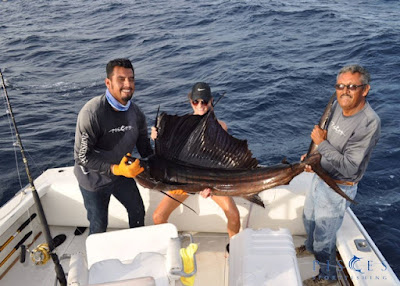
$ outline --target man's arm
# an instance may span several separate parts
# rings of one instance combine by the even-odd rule
[[[100,157],[95,150],[97,139],[100,133],[100,128],[95,116],[88,111],[83,111],[79,113],[77,123],[75,139],[75,159],[78,164],[89,169],[98,171],[101,173],[111,173],[111,164],[103,161]]]
[[[359,172],[360,166],[366,156],[367,157],[371,153],[372,149],[376,144],[380,135],[380,124],[379,120],[370,121],[366,126],[362,126],[356,129],[354,133],[349,139],[343,154],[338,151],[326,140],[322,141],[318,146],[318,150],[321,154],[335,169],[346,177],[350,177],[354,176]]]

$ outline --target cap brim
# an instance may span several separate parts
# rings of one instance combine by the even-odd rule
[[[212,96],[208,94],[204,94],[194,93],[196,94],[192,94],[190,98],[192,99],[190,100],[197,100],[201,99],[206,101],[210,101],[212,98]]]

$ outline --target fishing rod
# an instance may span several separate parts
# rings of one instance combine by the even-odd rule
[[[20,259],[22,258],[20,257],[17,257],[11,262],[7,268],[0,276],[0,280],[3,279],[10,270],[17,262],[19,260],[23,263]],[[36,234],[36,235],[33,239],[31,243],[30,243],[25,247],[23,244],[21,247],[21,257],[23,251],[26,251],[26,248],[28,248],[32,246],[42,233],[43,232],[40,232]]]
[[[22,143],[18,130],[10,102],[4,80],[3,75],[0,68],[0,75],[8,109],[12,120],[15,133],[25,167],[25,170],[28,178],[32,193],[41,223],[43,228],[43,232],[47,243],[49,248],[50,255],[54,263],[55,267],[56,275],[60,285],[65,286],[67,285],[67,283],[64,271],[57,255],[54,251],[55,247],[45,215],[39,196],[33,182],[28,163]]]
[[[9,238],[4,244],[0,246],[0,252],[3,251],[6,246],[22,231],[36,216],[36,213],[33,213],[17,230],[13,235],[9,237]]]
[[[12,250],[3,260],[3,261],[0,262],[0,267],[2,267],[5,263],[12,255],[29,237],[32,233],[32,231],[31,231],[27,233],[18,243]]]

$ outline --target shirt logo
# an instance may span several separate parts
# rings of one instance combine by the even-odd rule
[[[125,132],[130,130],[134,128],[131,126],[125,126],[123,125],[121,126],[110,130],[109,133]]]
[[[205,89],[204,88],[202,89],[203,88],[198,88],[198,91],[204,91]]]
[[[340,126],[335,124],[336,123],[332,121],[331,126],[334,131],[341,136],[344,136],[345,134],[340,128]]]
[[[78,155],[79,160],[84,164],[86,164],[88,161],[86,156],[88,149],[88,139],[89,137],[87,133],[85,131],[81,136],[81,143]]]

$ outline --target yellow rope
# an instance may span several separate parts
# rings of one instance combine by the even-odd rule
[[[186,248],[181,248],[180,250],[180,254],[182,258],[185,273],[191,273],[194,269],[194,255],[198,248],[198,244],[192,243]],[[194,284],[195,275],[194,275],[190,277],[181,277],[181,281],[184,285],[189,286],[193,286]]]

